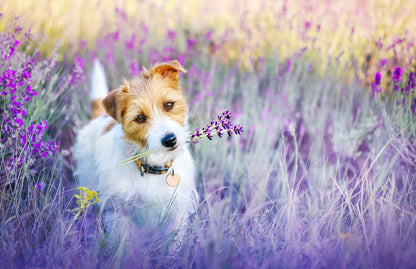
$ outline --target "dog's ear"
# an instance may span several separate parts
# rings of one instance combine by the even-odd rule
[[[109,115],[113,118],[118,122],[120,123],[121,121],[121,115],[123,108],[123,102],[124,98],[121,96],[128,92],[129,88],[129,85],[127,81],[125,81],[125,85],[121,87],[110,92],[106,98],[104,99],[102,103],[108,115]]]
[[[173,61],[166,62],[159,64],[157,64],[151,68],[149,72],[142,73],[145,78],[151,78],[155,76],[156,75],[160,76],[163,78],[167,78],[177,83],[178,79],[179,72],[186,73],[187,71],[177,60],[173,60]]]

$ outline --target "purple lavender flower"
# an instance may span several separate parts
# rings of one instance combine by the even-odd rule
[[[288,60],[287,63],[285,71],[286,74],[290,72],[292,64],[291,60]]]
[[[378,86],[381,84],[381,80],[382,76],[381,76],[380,72],[376,72],[375,77],[375,85]]]
[[[212,31],[208,31],[205,35],[205,39],[208,41],[211,41],[212,39]]]
[[[380,67],[386,66],[388,63],[388,59],[380,59],[379,66],[380,64]]]
[[[202,137],[206,137],[211,141],[215,133],[221,138],[225,131],[230,137],[232,134],[239,135],[243,132],[243,128],[240,124],[232,125],[231,120],[231,113],[227,110],[217,115],[217,120],[213,120],[208,124],[202,128],[202,132],[199,128],[196,128],[196,131],[190,135],[190,139],[193,143],[197,143]]]
[[[232,118],[231,117],[231,113],[227,110],[222,113],[223,118],[228,119]]]
[[[171,42],[172,43],[176,42],[175,41],[176,33],[174,31],[170,30],[168,30],[167,35],[167,40]]]
[[[223,135],[223,129],[219,126],[217,129],[217,135],[221,138]]]
[[[234,126],[234,132],[236,135],[240,135],[243,131],[243,127],[241,125],[237,124]]]
[[[234,131],[232,126],[227,126],[227,127],[226,131],[229,136],[232,136],[233,132]]]
[[[416,88],[416,76],[414,72],[412,72],[409,74],[408,85],[410,89],[412,89]]]
[[[132,58],[129,66],[129,72],[131,77],[135,76],[139,74],[141,70],[139,66],[135,60],[133,59]]]
[[[196,137],[198,137],[202,135],[202,134],[198,127],[197,127],[195,131]]]
[[[14,26],[15,31],[10,31],[6,34],[0,33],[0,65],[3,67],[0,75],[0,119],[1,124],[0,129],[0,146],[4,160],[1,165],[0,169],[6,171],[7,174],[13,174],[20,173],[22,167],[28,167],[31,174],[34,170],[33,168],[39,158],[43,159],[50,155],[56,154],[59,148],[55,141],[43,141],[43,137],[48,125],[47,120],[32,124],[26,121],[25,117],[27,113],[24,104],[28,102],[38,94],[34,89],[33,85],[38,85],[43,78],[53,69],[55,60],[53,58],[42,61],[40,57],[37,72],[32,78],[32,71],[36,56],[32,57],[17,50],[25,41],[19,41],[15,36],[22,31],[22,28]],[[74,76],[72,77],[74,81],[83,76],[83,63],[82,59],[78,58],[75,63],[73,70]],[[23,34],[26,42],[30,36],[30,32]],[[0,181],[4,181],[1,177]]]
[[[401,67],[396,67],[393,74],[393,80],[396,84],[397,83],[400,81],[401,77],[402,71]]]
[[[125,42],[125,47],[129,50],[133,50],[136,42],[136,33],[133,33],[130,40],[126,41]]]
[[[192,39],[188,39],[188,51],[192,51],[192,50],[194,47],[196,43],[196,40]]]
[[[71,85],[75,85],[78,81],[82,79],[84,75],[83,69],[84,65],[84,61],[82,58],[78,57],[77,57],[74,63],[72,70],[73,75],[71,81]]]

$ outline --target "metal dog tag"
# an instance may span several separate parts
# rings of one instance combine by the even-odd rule
[[[169,186],[174,187],[178,186],[180,182],[180,177],[177,173],[176,174],[172,168],[172,172],[169,173],[166,178],[166,181]]]

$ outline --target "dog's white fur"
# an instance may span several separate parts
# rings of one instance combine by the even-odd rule
[[[145,173],[142,177],[135,163],[131,163],[120,168],[118,162],[128,159],[141,150],[137,145],[124,139],[124,135],[121,124],[117,123],[108,131],[104,130],[113,120],[110,116],[103,115],[91,121],[79,131],[74,148],[74,152],[77,163],[76,174],[79,186],[83,186],[98,192],[100,209],[103,209],[108,201],[115,199],[123,202],[134,203],[144,210],[142,216],[144,223],[155,225],[167,218],[171,229],[179,229],[195,211],[198,198],[195,183],[195,170],[193,160],[186,142],[188,131],[178,123],[162,116],[154,120],[152,125],[147,134],[147,149],[155,151],[145,161],[151,165],[163,166],[167,162],[173,159],[172,167],[181,179],[178,187],[171,187],[166,182],[167,174],[157,175]],[[91,98],[96,99],[106,97],[108,93],[104,70],[98,61],[93,68]],[[169,133],[174,133],[177,138],[178,149],[172,151],[166,150],[161,144],[161,138]]]

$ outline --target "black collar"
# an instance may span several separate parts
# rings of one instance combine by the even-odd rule
[[[163,166],[153,166],[145,163],[141,160],[140,159],[135,162],[141,174],[141,176],[144,176],[144,173],[157,174],[164,174],[169,170],[171,166],[173,161],[167,163]]]

